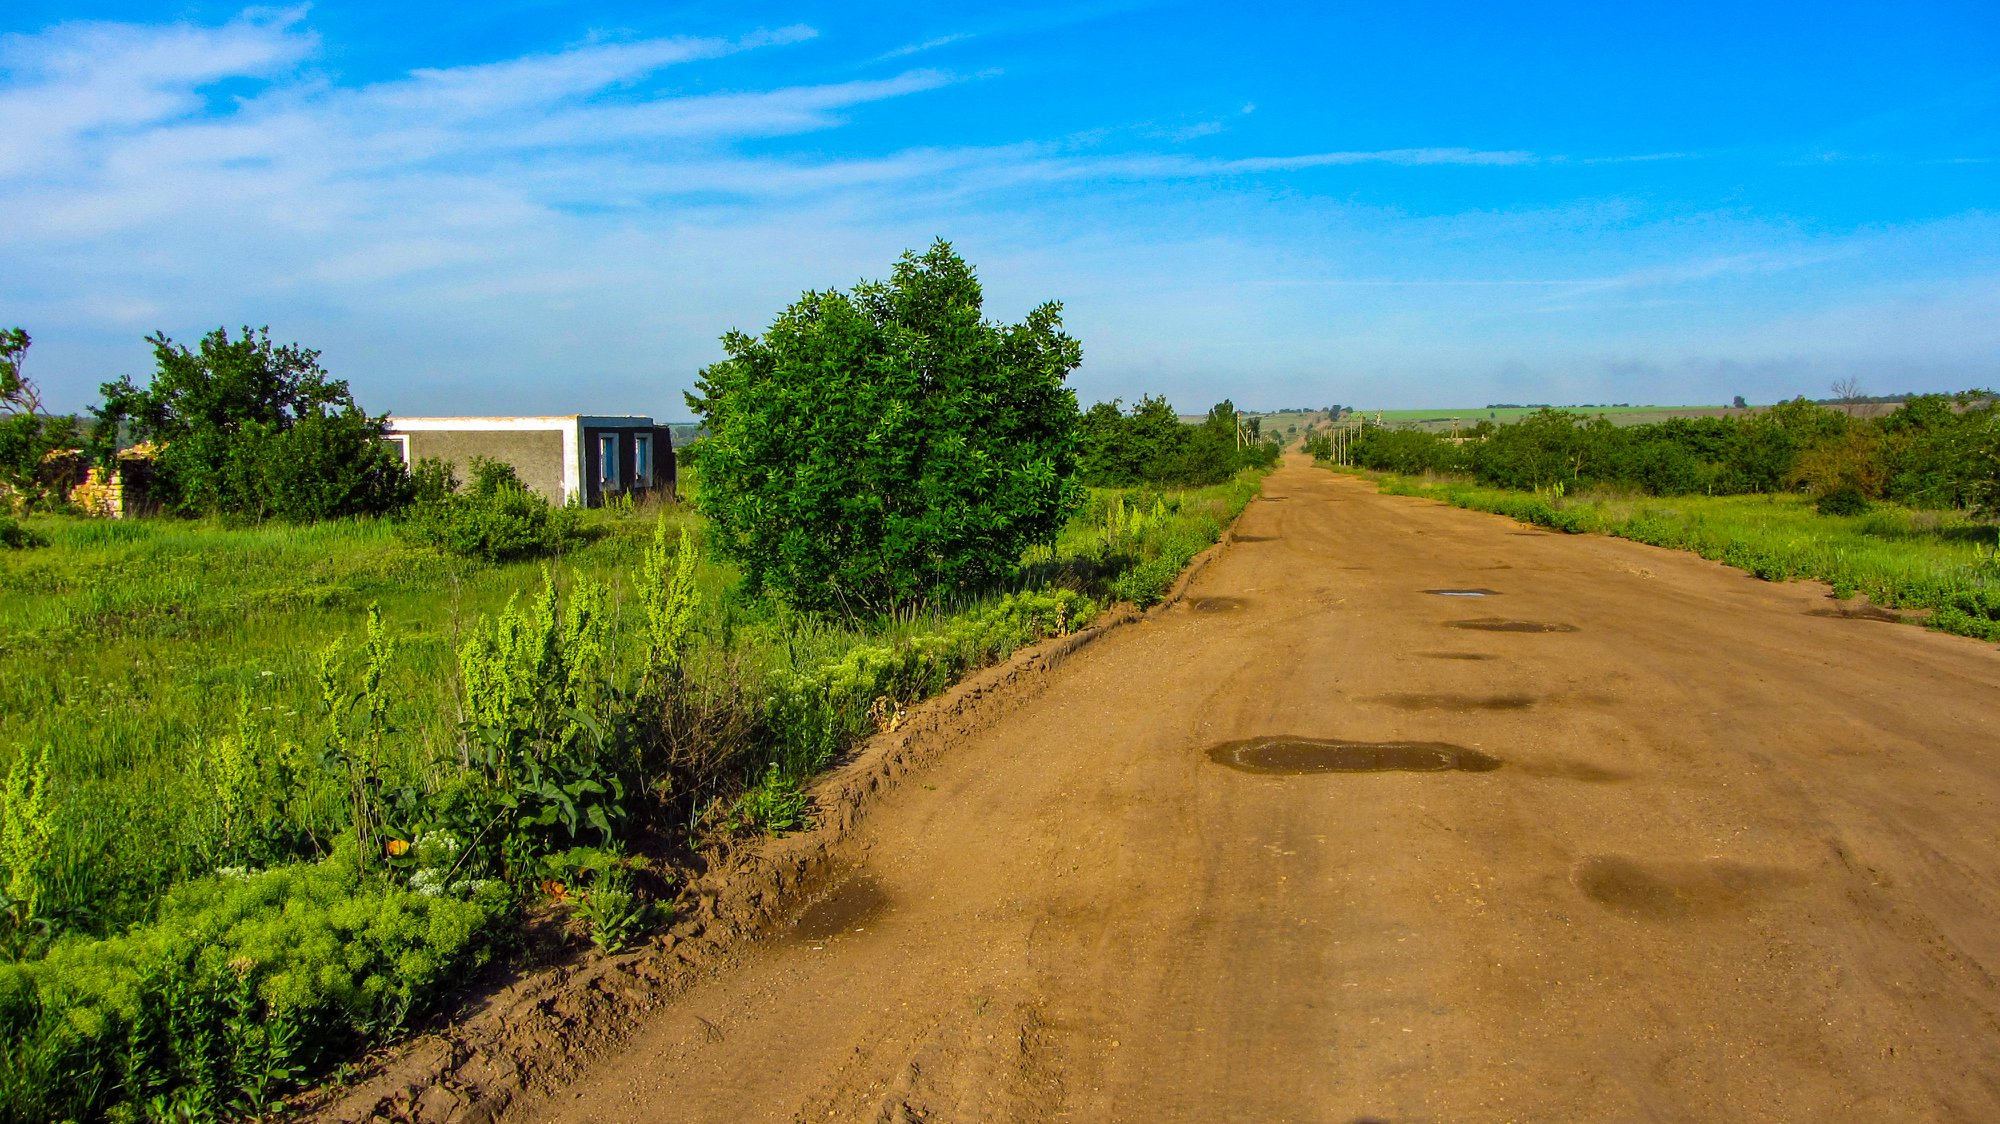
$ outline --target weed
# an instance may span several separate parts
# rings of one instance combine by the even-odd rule
[[[809,801],[796,780],[784,775],[775,761],[768,765],[760,781],[748,789],[738,800],[732,821],[738,828],[778,834],[805,827]]]
[[[56,809],[49,790],[48,750],[45,745],[37,751],[18,753],[9,769],[0,796],[0,861],[8,871],[5,892],[16,931],[42,918],[39,909],[44,871]]]
[[[605,953],[616,953],[630,946],[637,937],[655,921],[656,908],[634,888],[630,869],[621,862],[610,866],[597,874],[579,898],[576,915],[586,926],[589,937],[595,946]]]

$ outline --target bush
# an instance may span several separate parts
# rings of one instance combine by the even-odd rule
[[[860,614],[884,613],[936,595],[980,589],[1016,573],[1028,544],[1050,541],[1082,499],[1074,467],[1077,407],[1064,381],[1081,360],[1080,345],[1061,331],[1060,306],[1051,302],[1034,309],[1023,324],[1004,326],[983,320],[981,288],[970,267],[941,240],[922,256],[906,253],[888,282],[865,282],[852,291],[808,292],[757,338],[734,331],[722,339],[729,358],[704,370],[688,402],[710,431],[693,453],[701,477],[694,503],[711,521],[716,549],[741,563],[750,588],[772,587],[795,607]]]
[[[1143,484],[1171,486],[1202,486],[1225,482],[1245,467],[1268,468],[1276,464],[1280,449],[1277,440],[1243,439],[1251,434],[1250,423],[1243,423],[1229,399],[1215,405],[1200,425],[1186,426],[1163,397],[1145,396],[1128,414],[1120,414],[1117,402],[1097,403],[1082,415],[1078,444],[1078,478],[1088,486],[1109,488]]]
[[[0,548],[23,549],[47,545],[47,538],[10,516],[0,515]]]
[[[1865,514],[1869,507],[1868,498],[1859,487],[1850,483],[1841,483],[1819,497],[1815,505],[1820,514],[1840,516],[1852,516]]]
[[[461,493],[449,466],[430,457],[420,461],[412,482],[416,498],[405,511],[398,525],[405,537],[460,556],[494,562],[559,553],[583,541],[581,511],[568,505],[558,506],[524,487],[509,464],[478,458],[471,460],[474,478],[470,487]]]
[[[110,939],[62,941],[41,961],[0,967],[0,1121],[97,1118],[122,1105],[163,1118],[149,1103],[212,1116],[267,1111],[274,1097],[358,1045],[381,1040],[433,1005],[488,955],[484,936],[505,913],[506,892],[494,885],[475,888],[469,900],[418,892],[360,876],[351,851],[320,863],[283,867],[247,875],[221,875],[185,885],[165,898],[157,920]]]
[[[143,390],[128,377],[102,386],[104,403],[96,409],[91,449],[97,462],[108,466],[124,429],[137,441],[156,443],[153,497],[180,514],[303,522],[392,511],[409,500],[409,474],[383,440],[384,419],[367,415],[356,405],[344,381],[330,380],[318,363],[318,352],[292,345],[273,346],[267,332],[247,329],[234,341],[218,327],[193,352],[159,333],[147,339],[154,347],[156,370]]]

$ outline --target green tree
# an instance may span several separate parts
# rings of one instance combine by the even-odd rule
[[[736,331],[722,337],[728,358],[703,370],[687,401],[711,433],[691,454],[701,476],[695,502],[710,519],[718,550],[742,563],[749,584],[774,589],[799,608],[884,612],[939,593],[976,588],[1015,573],[1026,545],[1051,539],[1082,498],[1074,473],[1079,411],[1065,377],[1081,362],[1081,345],[1061,331],[1060,304],[1044,303],[1017,326],[983,320],[981,290],[972,268],[942,239],[921,255],[907,251],[887,282],[862,282],[851,292],[807,292],[756,338]]]
[[[69,447],[76,437],[74,420],[66,416],[51,416],[43,409],[39,387],[23,373],[25,358],[32,341],[25,329],[0,329],[0,513],[12,508],[29,509],[62,501],[61,487],[49,478],[45,462],[50,454]]]
[[[221,327],[203,337],[195,352],[158,333],[151,337],[157,367],[148,386],[140,389],[129,376],[102,386],[104,402],[96,411],[93,453],[107,464],[120,434],[157,444],[155,498],[180,513],[305,521],[389,511],[408,501],[410,477],[394,453],[381,440],[385,419],[367,415],[353,400],[345,380],[331,380],[318,363],[318,352],[292,344],[273,346],[267,329],[246,329],[233,341]]]

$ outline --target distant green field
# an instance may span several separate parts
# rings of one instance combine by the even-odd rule
[[[1455,421],[1462,428],[1483,420],[1504,423],[1516,421],[1535,412],[1534,408],[1522,407],[1490,409],[1480,406],[1452,409],[1357,410],[1357,415],[1371,422],[1378,420],[1385,425],[1440,431],[1450,429]],[[1557,407],[1592,417],[1602,416],[1616,425],[1635,425],[1661,422],[1676,417],[1722,416],[1751,412],[1720,405],[1689,405],[1671,406],[1638,405],[1634,406],[1577,406]]]
[[[1537,407],[1481,408],[1477,407],[1414,409],[1355,409],[1342,419],[1345,424],[1378,423],[1393,427],[1443,432],[1488,421],[1504,424],[1518,421],[1536,411]],[[1723,405],[1688,405],[1668,406],[1646,405],[1596,405],[1588,406],[1557,406],[1590,417],[1602,417],[1620,426],[1654,423],[1677,417],[1725,416],[1753,412],[1755,408],[1741,410]],[[1258,419],[1264,434],[1279,434],[1294,442],[1312,429],[1332,421],[1324,410],[1244,411],[1244,417]],[[1182,415],[1182,420],[1194,424],[1202,419],[1197,415]]]

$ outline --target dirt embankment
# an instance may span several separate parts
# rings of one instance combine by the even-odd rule
[[[869,813],[819,856],[765,882],[811,881],[819,900],[648,998],[657,1008],[604,1034],[588,1009],[557,1027],[571,1051],[508,1104],[509,1119],[577,1122],[755,1120],[1997,1120],[2000,1107],[2000,650],[1900,625],[1824,616],[1825,587],[1767,584],[1697,558],[1621,541],[1548,535],[1495,517],[1392,496],[1295,462],[1278,472],[1180,606],[1117,630],[938,726],[903,765],[862,784]],[[512,1002],[547,1012],[590,992],[573,979]]]
[[[1146,618],[1123,605],[1078,632],[1041,643],[907,711],[894,730],[873,737],[813,787],[814,830],[746,842],[724,854],[680,896],[681,914],[666,932],[616,957],[582,951],[569,962],[524,973],[445,1024],[370,1059],[358,1078],[302,1104],[303,1119],[333,1124],[369,1119],[411,1124],[467,1124],[498,1119],[525,1094],[558,1088],[660,1006],[727,965],[751,937],[794,923],[801,909],[826,887],[844,880],[850,839],[880,796],[956,743],[1002,720],[1007,711],[1038,692],[1073,653],[1120,627]],[[1166,612],[1182,598],[1187,587],[1228,545],[1226,540],[1197,557],[1154,613]]]

